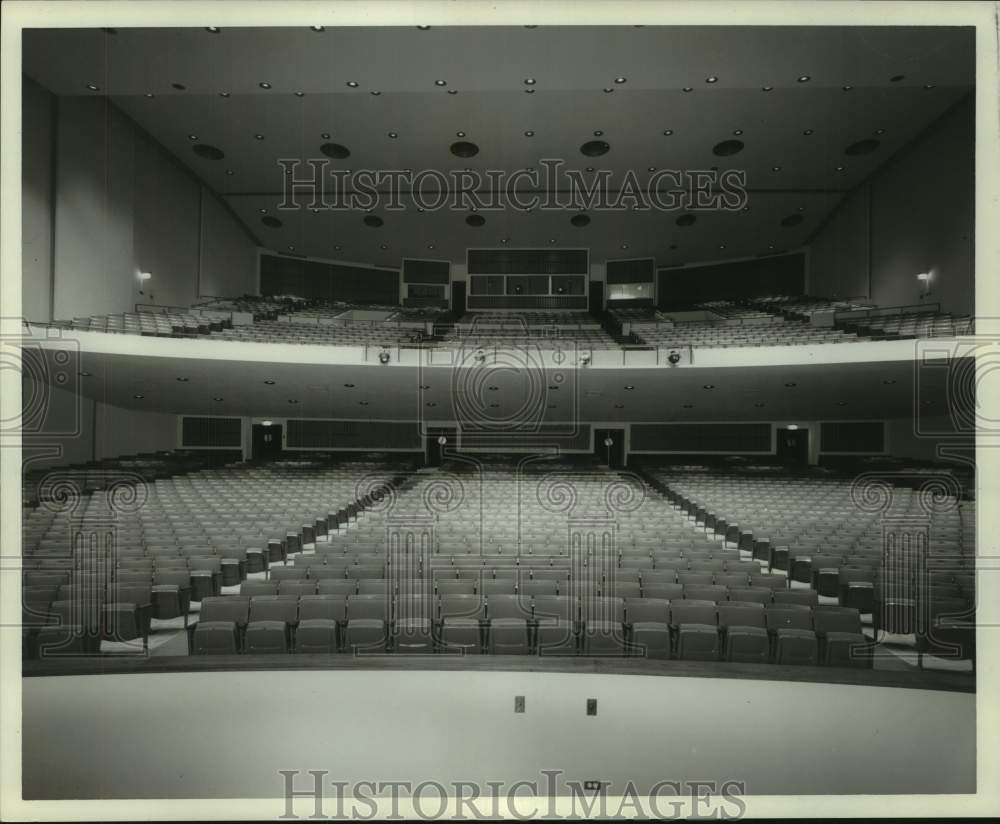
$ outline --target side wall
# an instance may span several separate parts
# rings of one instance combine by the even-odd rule
[[[873,302],[885,306],[916,304],[923,300],[941,303],[942,310],[957,313],[971,313],[974,308],[974,271],[975,109],[971,97],[944,115],[931,129],[847,198],[810,244],[810,290],[816,294],[841,297],[868,296]],[[930,293],[922,299],[924,286],[915,275],[930,271]]]
[[[204,296],[256,292],[256,244],[251,236],[214,194],[105,98],[56,97],[26,77],[23,82],[24,125],[23,146],[23,316],[40,321],[133,310],[135,303],[187,306]],[[139,271],[153,274],[144,285],[138,278]]]

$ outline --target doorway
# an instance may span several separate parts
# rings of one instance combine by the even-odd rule
[[[431,466],[441,466],[447,454],[456,450],[457,430],[449,428],[433,428],[425,437],[425,447],[426,465]],[[443,438],[446,443],[440,443]]]
[[[809,430],[797,428],[793,429],[785,427],[776,429],[776,454],[780,463],[788,467],[803,468],[808,465],[809,453]]]
[[[590,314],[599,318],[604,310],[604,281],[592,280],[589,283],[589,310]]]
[[[625,468],[625,429],[594,429],[594,453],[600,461],[612,469]]]
[[[282,457],[282,426],[274,424],[269,425],[259,424],[253,424],[252,431],[252,461],[268,461]]]
[[[464,315],[466,310],[466,281],[453,281],[451,285],[451,311],[458,316]]]

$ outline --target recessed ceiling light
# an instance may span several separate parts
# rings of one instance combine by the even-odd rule
[[[835,403],[838,406],[843,407],[848,405],[846,401],[839,401]]]
[[[459,91],[455,89],[448,89],[447,92],[450,95],[456,95]]]
[[[381,91],[377,90],[373,90],[369,93],[373,96],[379,96],[381,95]]]
[[[286,247],[289,251],[293,251],[295,250],[295,246],[290,244]]]
[[[686,93],[693,91],[693,88],[691,87],[684,87],[683,86],[682,91]]]
[[[78,374],[83,377],[88,377],[92,376],[92,373],[85,371],[80,371]]]
[[[263,382],[267,385],[274,385],[276,381],[269,379],[267,379]]]
[[[420,30],[428,30],[432,27],[429,25],[419,25],[416,27]]]
[[[591,166],[587,166],[585,169],[585,171],[589,172],[593,172],[595,171],[595,167]]]
[[[231,94],[230,92],[226,91],[221,91],[223,92],[219,92],[219,96],[225,98],[229,98]]]
[[[532,94],[536,91],[535,90],[534,88],[527,88],[529,89],[524,89],[525,93]]]
[[[839,165],[835,167],[835,170],[839,172],[845,170],[845,168],[843,165]]]
[[[232,169],[226,169],[226,175],[227,175],[231,176],[235,174],[234,170]]]
[[[886,385],[894,385],[897,381],[893,379],[885,379],[887,380],[883,380],[883,384]]]
[[[934,84],[926,84],[922,87],[926,90],[929,90],[934,88]]]
[[[134,394],[133,397],[135,399],[143,399],[145,395],[141,394]]]
[[[743,130],[741,129],[736,129],[732,132],[735,136],[739,136],[743,134]]]
[[[387,135],[390,139],[394,139],[398,138],[398,133],[394,131],[390,131]]]
[[[260,88],[264,89],[268,89],[272,88],[271,84],[269,82],[263,81],[258,84]]]
[[[188,382],[190,378],[186,377],[178,377],[175,379],[179,382]]]
[[[304,97],[305,93],[302,91],[296,91],[295,90],[294,95],[299,98]]]
[[[171,84],[172,88],[182,91],[187,89],[185,85],[180,83],[175,82]]]
[[[797,78],[797,82],[802,83],[807,82],[811,79],[810,76],[806,75],[802,75]]]
[[[204,27],[206,31],[212,33],[219,33],[220,29],[217,27],[213,26]]]
[[[667,129],[663,131],[663,135],[666,136],[672,136],[674,133],[672,129]]]
[[[224,398],[223,397],[215,396],[217,397],[213,397],[213,401],[218,402],[220,402],[224,400]]]
[[[288,403],[291,404],[296,404],[300,402],[296,399],[288,399]]]
[[[763,86],[761,90],[764,92],[769,92],[773,90],[773,86]]]
[[[719,77],[715,76],[710,76],[705,79],[705,83],[713,84],[717,82]]]
[[[194,134],[188,134],[188,139],[192,141],[196,141],[198,140],[198,136]]]
[[[811,129],[807,129],[803,131],[803,135],[805,136],[809,136],[813,134],[815,130]]]
[[[627,78],[623,76],[619,76],[615,78],[614,82],[617,84],[623,84],[627,82]]]
[[[878,135],[883,135],[886,133],[886,129],[882,128],[878,129],[874,132]]]
[[[773,172],[777,172],[781,171],[782,167],[775,165],[777,166],[772,166],[771,169]]]
[[[689,409],[694,408],[692,404],[682,404],[682,408]]]
[[[346,85],[351,88],[357,88],[359,85],[357,81],[353,81],[348,81],[347,80]]]
[[[531,86],[536,84],[536,79],[532,77],[528,77],[530,78],[527,78],[523,81],[525,85],[527,85]]]
[[[614,404],[614,406],[615,409],[620,409],[624,408],[624,404],[618,403]]]
[[[388,244],[384,243],[381,243],[379,247],[381,250],[385,250],[388,249]]]
[[[422,390],[430,390],[431,387],[428,385],[420,385],[419,389],[420,388]]]
[[[762,402],[756,402],[754,405],[755,408],[762,408],[766,405]]]
[[[631,391],[635,389],[634,385],[625,385],[624,388],[627,391]]]
[[[629,248],[629,244],[627,242],[623,242],[620,246],[620,248],[624,250]]]
[[[648,166],[647,169],[647,171],[651,172],[655,172],[656,171],[656,167],[654,166]]]
[[[359,405],[363,406],[367,406],[369,405],[369,401],[359,401]]]
[[[607,87],[603,89],[604,94],[605,93],[613,93],[614,89],[611,87]]]
[[[504,245],[508,244],[510,239],[505,237],[500,239],[500,243]]]
[[[718,246],[719,250],[725,250],[726,246],[723,244],[721,244]]]
[[[604,135],[603,130],[596,130],[592,134],[596,137],[600,137]]]
[[[100,87],[92,83],[88,83],[87,85],[86,83],[86,88],[92,91],[100,91]]]
[[[323,32],[325,29],[325,27],[321,25],[319,26],[312,26],[310,27],[312,31],[317,32]]]
[[[145,93],[144,96],[145,97],[149,99],[153,98],[155,94],[151,93]]]
[[[528,130],[524,132],[524,136],[529,137],[533,137],[536,133],[532,130]]]
[[[428,407],[434,407],[437,405],[436,402],[427,402],[425,405]]]
[[[787,382],[783,385],[787,388],[793,388],[797,386],[797,382]]]
[[[899,74],[901,75],[897,75],[890,77],[890,82],[898,82],[902,81],[905,77],[906,76]]]
[[[264,135],[260,133],[256,133],[254,136],[256,140],[264,140],[265,136]]]

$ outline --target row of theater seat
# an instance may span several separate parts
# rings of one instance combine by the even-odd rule
[[[498,603],[489,611],[452,615],[429,599],[382,602],[383,612],[358,607],[369,602],[334,596],[277,596],[211,598],[203,604],[200,622],[188,629],[191,654],[381,652],[417,652],[452,651],[461,653],[631,655],[689,660],[720,660],[762,663],[871,666],[870,644],[862,632],[858,612],[846,608],[799,605],[717,604],[709,601],[617,600],[610,605],[584,599],[580,613],[562,612],[542,599],[532,599],[530,605],[516,598]]]

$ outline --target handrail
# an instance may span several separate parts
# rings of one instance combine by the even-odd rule
[[[878,307],[871,309],[861,309],[845,310],[834,313],[834,323],[842,319],[855,318],[866,318],[899,315],[909,313],[940,312],[940,302],[929,303],[911,304],[883,307]]]

